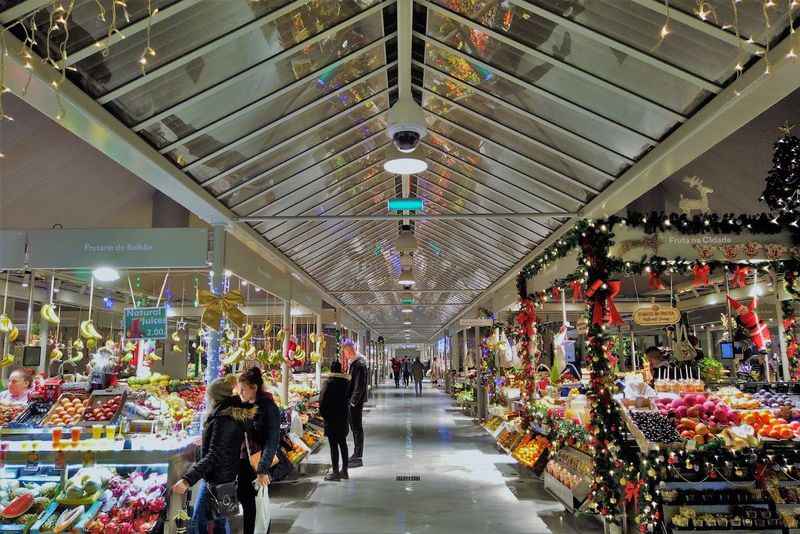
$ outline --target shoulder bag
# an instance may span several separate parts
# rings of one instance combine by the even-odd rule
[[[232,518],[239,516],[242,512],[238,497],[238,478],[233,481],[219,484],[215,484],[207,483],[207,489],[209,496],[209,501],[212,519],[221,517]]]

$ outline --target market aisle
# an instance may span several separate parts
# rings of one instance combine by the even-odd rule
[[[518,479],[511,458],[498,453],[491,438],[455,408],[450,398],[426,384],[424,397],[415,398],[413,388],[396,390],[392,384],[379,388],[369,404],[371,408],[365,419],[366,444],[365,467],[352,470],[350,481],[336,483],[322,482],[320,476],[273,490],[273,534],[300,534],[319,533],[332,534],[459,533],[570,533],[600,531],[594,524],[575,526],[571,515],[562,513],[563,508],[546,493],[538,482]],[[328,449],[324,448],[310,460],[322,468],[329,463]],[[396,481],[396,475],[418,475],[422,480],[409,482]]]

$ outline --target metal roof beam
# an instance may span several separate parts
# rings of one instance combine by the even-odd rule
[[[412,220],[476,220],[499,219],[525,219],[548,218],[556,216],[573,216],[577,213],[549,212],[507,213],[485,213],[426,215],[320,215],[276,215],[256,217],[244,217],[236,218],[238,222],[300,221],[365,221],[370,220],[401,221],[405,219]]]
[[[186,10],[193,7],[204,0],[180,0],[163,8],[154,10],[154,13],[139,20],[113,33],[112,34],[68,55],[65,62],[66,66],[72,66],[84,59],[97,53],[101,53],[105,49],[135,34],[145,30],[151,25],[161,22]]]
[[[290,13],[308,2],[310,0],[297,0],[262,16],[215,40],[210,42],[152,70],[109,92],[97,99],[100,104],[105,104],[123,96],[153,80],[163,76],[194,61],[227,44],[253,31]],[[388,5],[392,4],[395,0],[387,0],[372,7],[313,36],[260,62],[256,65],[200,93],[207,96],[213,89],[215,93],[220,90],[220,86],[226,87],[254,68],[282,59],[302,50],[308,46],[326,39],[331,35],[375,13],[379,12]],[[173,106],[170,111],[174,113],[177,106]]]
[[[544,204],[557,211],[562,210],[567,214],[568,210],[541,196],[504,179],[492,174],[481,168],[454,156],[423,140],[420,144],[427,148],[441,154],[445,157],[454,159],[463,164],[476,170],[492,179],[495,179],[507,184],[513,188],[519,189],[522,192],[535,198]],[[455,170],[449,169],[453,173],[460,176],[467,176]],[[585,204],[569,197],[571,202],[576,202],[579,206]],[[542,182],[525,177],[538,184]],[[544,188],[549,190],[552,186],[548,186]],[[473,182],[478,180],[471,179]],[[562,193],[562,195],[569,196]]]
[[[531,48],[494,30],[426,0],[414,0],[419,4],[450,19],[470,28],[489,35],[492,39],[511,47],[527,55],[537,58],[573,75],[578,78],[603,88],[622,97],[636,102],[646,107],[674,113],[679,112],[644,96],[622,87],[547,54]],[[715,94],[719,92],[721,88],[711,83],[711,87],[705,90]]]
[[[647,154],[598,196],[591,200],[580,212],[580,217],[604,217],[624,209],[628,204],[656,186],[711,148],[800,87],[796,64],[789,54],[793,44],[790,34],[769,51],[768,57],[760,60],[729,85],[725,90],[703,107],[683,125]],[[568,221],[521,260],[505,275],[492,284],[484,293],[490,294],[511,282],[525,265],[538,257],[553,243],[562,237],[573,225],[572,221]],[[436,334],[445,330],[482,300],[482,293],[460,312]],[[764,76],[766,64],[770,64],[770,76]]]
[[[201,128],[161,148],[160,152],[164,154],[220,127],[246,116],[261,107],[283,96],[293,90],[317,79],[319,71],[314,72],[261,98],[230,114],[220,118]],[[310,102],[259,128],[262,132],[267,127],[274,127],[293,119],[317,105],[324,99],[336,97],[375,76],[384,73],[397,62],[384,65],[361,76],[329,93],[319,96]],[[382,40],[358,50],[323,68],[324,69],[334,68],[373,48],[377,45],[383,45]],[[153,123],[148,120],[149,124],[141,123],[132,127],[136,131],[140,131]],[[370,98],[376,95],[370,95],[366,98]]]
[[[617,177],[597,167],[527,135],[495,120],[487,115],[483,115],[464,105],[425,87],[418,86],[419,90],[438,98],[459,109],[471,117],[477,117],[507,133],[522,138],[527,142],[544,151],[590,171],[605,175],[611,182]],[[544,124],[557,130],[580,145],[590,145],[612,154],[630,164],[634,163],[634,160],[625,155],[561,127],[537,116],[504,100],[471,85],[460,82],[468,89],[508,110],[536,123]],[[426,107],[426,111],[442,120],[456,124],[460,128],[476,134],[472,129],[445,117]],[[534,165],[552,170],[542,163],[489,139],[493,143],[530,160]],[[426,66],[425,70],[446,76],[455,83],[458,79]],[[643,138],[644,144],[654,147],[657,141]],[[575,180],[582,188],[587,186],[571,177],[566,177],[571,180]]]
[[[658,0],[630,0],[636,4],[656,12],[666,17],[668,16],[675,21],[736,47],[749,48],[751,54],[761,54],[766,50],[763,46],[744,37],[740,37],[708,22],[704,21],[697,17],[688,14],[672,6],[668,7],[662,2]]]
[[[612,126],[618,127],[649,140],[650,137],[624,124],[570,101],[558,95],[522,79],[513,74],[509,73],[466,53],[456,49],[449,45],[418,32],[414,32],[414,36],[427,44],[440,48],[462,60],[472,63],[489,72],[493,75],[507,80],[513,84],[523,88],[527,91],[552,101],[576,113]],[[675,122],[682,122],[686,119],[683,115],[671,111],[666,111]],[[426,64],[426,68],[438,72],[439,71]],[[478,86],[468,84],[472,89]]]
[[[25,0],[14,6],[0,12],[0,24],[6,25],[26,16],[27,15],[52,4],[52,0]]]
[[[510,2],[527,11],[578,34],[584,35],[597,42],[637,60],[655,67],[662,71],[713,93],[717,93],[721,90],[720,86],[704,78],[626,44],[596,31],[573,20],[554,13],[538,6],[527,0],[510,0]]]
[[[336,159],[342,153],[359,148],[370,143],[385,133],[381,130],[361,140],[354,144],[344,148],[333,154],[317,161],[295,172],[276,183],[263,190],[253,194],[247,198],[233,205],[231,209],[236,209],[246,204],[258,196],[280,186],[288,180],[296,179],[301,176],[305,176],[309,171]],[[273,167],[258,174],[223,192],[216,196],[217,199],[224,199],[246,188],[252,184],[269,176],[290,164],[295,158],[293,157],[278,164]],[[342,166],[326,172],[323,176],[315,179],[311,182],[303,183],[302,187],[335,172],[344,167]],[[358,158],[359,159],[380,149],[384,144],[367,152]]]
[[[339,112],[310,128],[296,134],[258,153],[202,182],[204,188],[240,170],[257,161],[291,145],[307,134],[320,128],[324,128],[362,107],[377,97],[389,92],[388,88],[362,100],[356,104]],[[378,117],[385,115],[388,110],[383,110],[358,123],[353,125],[334,137],[361,127]],[[228,145],[221,151],[217,151],[218,155],[228,151],[245,142],[237,141]],[[277,121],[258,130],[260,135],[278,125]],[[330,138],[313,147],[315,148],[334,139]],[[183,169],[189,171],[193,163]],[[291,158],[299,156],[299,154]]]

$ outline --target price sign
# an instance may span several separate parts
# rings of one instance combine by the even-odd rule
[[[633,316],[634,321],[637,325],[644,326],[666,326],[676,324],[680,319],[680,311],[674,307],[668,306],[660,306],[655,304],[638,308],[634,311]]]

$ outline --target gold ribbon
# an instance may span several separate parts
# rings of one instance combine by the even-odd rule
[[[223,317],[238,327],[242,326],[246,319],[245,314],[238,309],[238,305],[244,304],[244,298],[238,290],[231,291],[223,295],[216,295],[207,290],[201,290],[199,293],[199,303],[203,310],[201,322],[210,328],[217,330]]]

